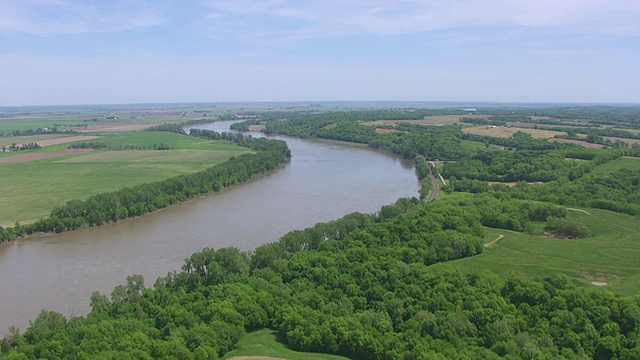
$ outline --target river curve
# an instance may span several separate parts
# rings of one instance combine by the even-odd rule
[[[11,324],[24,331],[28,324],[43,308],[59,312],[66,316],[83,315],[89,311],[89,296],[95,290],[109,295],[114,287],[125,282],[126,275],[143,274],[146,286],[152,286],[156,278],[179,269],[185,258],[205,247],[218,248],[232,246],[248,251],[266,243],[275,241],[290,230],[307,228],[319,222],[333,220],[355,211],[368,213],[376,211],[383,205],[395,202],[398,198],[417,196],[419,187],[413,163],[387,153],[349,144],[275,137],[286,140],[292,152],[291,162],[273,172],[231,189],[174,206],[142,217],[100,227],[22,239],[0,246],[0,337]],[[227,130],[231,122],[221,122],[197,127],[219,131]]]

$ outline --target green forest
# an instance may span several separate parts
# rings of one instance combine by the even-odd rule
[[[571,212],[606,211],[612,218],[629,216],[636,225],[640,209],[640,164],[635,148],[614,147],[598,149],[535,138],[520,131],[508,139],[464,133],[462,124],[435,126],[411,123],[371,126],[366,124],[382,120],[418,120],[431,115],[464,115],[458,110],[384,111],[267,114],[235,126],[266,125],[265,133],[356,142],[415,160],[417,176],[427,182],[431,170],[447,179],[439,199],[401,199],[371,214],[353,213],[336,220],[287,233],[280,240],[244,253],[235,248],[205,249],[185,259],[182,268],[156,280],[150,288],[140,275],[131,275],[109,295],[93,293],[89,315],[70,318],[44,309],[24,332],[12,327],[0,344],[0,359],[217,359],[234,350],[246,335],[269,328],[279,342],[292,350],[340,355],[355,359],[640,359],[640,294],[621,295],[604,288],[589,287],[557,271],[540,277],[504,276],[481,266],[466,269],[463,262],[484,257],[491,246],[485,242],[494,235],[551,239],[569,244],[601,236],[603,231]],[[31,231],[61,231],[113,221],[222,188],[260,172],[272,169],[290,156],[285,143],[234,134],[192,131],[193,136],[228,139],[256,150],[204,172],[69,203],[53,210],[50,217],[32,225]],[[584,128],[612,125],[632,131],[640,126],[640,109],[620,107],[552,108],[491,109],[490,125],[531,116],[548,116],[551,126],[581,120]],[[637,272],[638,264],[625,263],[626,271]],[[16,227],[3,232],[29,231],[29,227]],[[154,130],[179,131],[169,125]]]

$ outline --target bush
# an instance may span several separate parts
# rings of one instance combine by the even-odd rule
[[[554,235],[560,237],[576,239],[581,238],[585,238],[589,236],[590,232],[589,228],[585,225],[581,223],[569,219],[565,219],[551,218],[545,228],[545,230]]]

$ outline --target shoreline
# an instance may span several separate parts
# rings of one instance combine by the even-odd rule
[[[96,228],[111,225],[144,217],[179,205],[186,204],[192,201],[227,191],[252,182],[257,180],[262,177],[269,175],[289,164],[292,158],[290,158],[277,166],[273,169],[256,175],[241,183],[230,186],[224,187],[219,190],[196,196],[188,199],[147,213],[139,216],[130,217],[114,222],[110,222],[95,226],[88,226],[66,231],[59,232],[35,233],[20,237],[15,238],[0,242],[0,248],[4,246],[4,245],[13,244],[18,240],[31,240],[39,238],[43,239],[54,235],[66,233],[84,229]]]

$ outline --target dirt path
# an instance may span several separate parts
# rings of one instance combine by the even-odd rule
[[[440,187],[437,180],[434,175],[433,170],[433,168],[431,162],[428,162],[424,156],[420,155],[422,159],[427,165],[429,169],[429,177],[432,184],[433,189],[429,195],[427,199],[428,202],[435,200],[439,195]]]
[[[635,230],[615,223],[603,218],[604,217],[596,217],[600,220],[615,226],[617,226],[628,231],[638,234],[639,232]],[[565,208],[568,210],[581,212],[586,214],[590,216],[592,216],[592,214],[586,211],[581,209],[571,208]]]
[[[501,234],[494,240],[488,243],[483,244],[484,247],[486,248],[490,248],[492,247],[499,241],[503,238],[504,238],[504,235]]]
[[[568,210],[572,211],[576,211],[584,213],[591,216],[591,214],[590,213],[586,211],[581,209],[571,208],[565,208]]]

